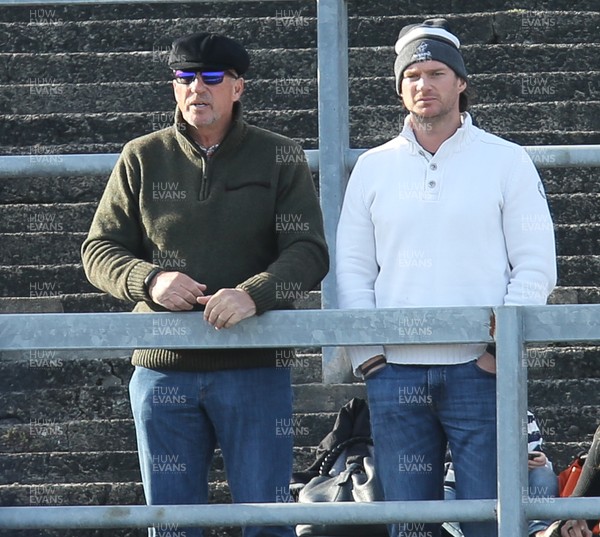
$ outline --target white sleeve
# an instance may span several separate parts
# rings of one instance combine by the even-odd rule
[[[516,151],[514,170],[505,187],[502,213],[504,234],[511,271],[507,292],[504,301],[504,305],[537,305],[544,304],[556,283],[557,274],[554,229],[541,180],[533,163],[523,148],[518,147]]]
[[[347,187],[337,231],[336,262],[338,304],[341,309],[376,309],[376,303],[374,286],[379,270],[376,258],[375,232],[369,208],[365,199],[363,184],[365,168],[361,157],[353,170]],[[383,345],[375,346],[357,346],[347,347],[346,351],[351,359],[354,371],[358,374],[357,368],[368,359],[376,355],[384,354]]]

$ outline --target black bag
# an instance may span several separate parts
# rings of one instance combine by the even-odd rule
[[[369,448],[373,443],[371,437],[353,437],[343,442],[331,449],[323,461],[319,470],[319,475],[310,480],[300,491],[298,501],[302,503],[323,502],[349,502],[382,501],[383,497],[380,485],[376,476],[372,457],[370,455]],[[297,525],[296,532],[298,537],[312,536],[329,537],[339,536],[350,537],[387,537],[388,533],[385,524],[373,525],[342,525]],[[361,454],[348,457],[348,447],[354,446],[352,451],[356,453],[359,444],[364,447]]]

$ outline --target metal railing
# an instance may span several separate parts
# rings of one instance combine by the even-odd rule
[[[179,526],[272,525],[306,523],[367,523],[467,521],[498,519],[499,537],[518,537],[527,535],[527,520],[536,518],[592,518],[600,516],[598,498],[532,499],[527,498],[527,362],[524,345],[558,341],[570,343],[600,340],[600,305],[564,305],[560,306],[505,306],[494,308],[424,308],[344,311],[332,310],[276,311],[248,319],[228,330],[216,331],[203,320],[202,312],[147,314],[123,313],[71,314],[0,314],[0,351],[35,349],[62,350],[154,347],[159,348],[305,347],[346,345],[476,343],[491,342],[491,317],[495,316],[495,339],[497,346],[498,500],[477,500],[402,502],[375,502],[368,504],[252,504],[177,506],[0,507],[0,529],[143,527],[162,524],[175,524]],[[166,335],[154,329],[161,321],[182,329]],[[417,323],[428,330],[411,331],[401,330],[402,326],[413,326]]]

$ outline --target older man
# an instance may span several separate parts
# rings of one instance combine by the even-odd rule
[[[291,307],[290,300],[313,288],[328,271],[328,257],[318,200],[302,148],[289,139],[245,123],[240,102],[244,87],[243,76],[249,66],[249,55],[242,45],[226,36],[196,32],[174,41],[169,60],[177,106],[174,125],[127,143],[111,176],[82,249],[85,271],[91,283],[117,297],[137,302],[135,312],[204,310],[204,319],[219,330],[271,309]],[[221,449],[234,502],[270,502],[285,498],[291,472],[293,438],[284,425],[291,423],[292,397],[289,369],[277,366],[277,349],[195,349],[187,350],[143,349],[134,351],[132,362],[136,367],[129,387],[145,494],[148,504],[199,504],[208,502],[208,472],[216,444]],[[291,527],[246,527],[244,537],[293,536]],[[181,528],[187,537],[203,536],[200,528]],[[290,220],[303,225],[283,228],[277,223]],[[160,536],[164,529],[150,528],[150,535]],[[173,322],[157,330],[176,330]]]

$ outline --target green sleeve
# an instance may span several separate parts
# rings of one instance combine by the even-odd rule
[[[155,266],[144,259],[143,234],[140,224],[139,196],[140,192],[140,170],[138,161],[126,145],[110,177],[94,217],[87,237],[82,246],[82,260],[86,275],[92,284],[102,290],[118,298],[136,302],[150,300],[144,287],[144,280]]]

